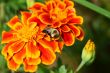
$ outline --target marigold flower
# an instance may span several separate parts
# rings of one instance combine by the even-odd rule
[[[62,44],[61,42],[57,42],[53,40],[52,41],[48,41],[47,37],[43,34],[41,30],[46,26],[40,22],[35,16],[28,12],[21,12],[21,21],[18,17],[18,16],[13,17],[7,24],[11,29],[9,32],[5,31],[2,32],[2,44],[6,44],[7,45],[3,48],[2,53],[5,57],[6,61],[7,59],[8,68],[15,71],[19,68],[22,63],[24,66],[24,70],[27,72],[35,72],[37,69],[38,64],[42,63],[46,65],[50,65],[51,64],[55,61],[56,57],[55,53],[56,51],[60,51],[61,47],[62,49]]]
[[[34,15],[36,15],[37,18],[38,16],[39,21],[42,22],[42,23],[47,25],[47,27],[53,28],[58,30],[60,34],[62,39],[66,46],[70,46],[74,44],[75,40],[75,37],[80,40],[82,40],[84,36],[84,33],[81,27],[80,27],[83,22],[83,18],[81,16],[77,16],[76,13],[76,11],[74,7],[74,3],[72,1],[66,0],[50,0],[45,3],[45,4],[37,2],[31,7],[30,6],[29,10],[32,10]]]

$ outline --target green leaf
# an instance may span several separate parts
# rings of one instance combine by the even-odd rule
[[[73,70],[71,70],[67,73],[73,73]]]
[[[36,73],[49,73],[50,72],[48,68],[44,65],[39,65],[38,69]]]
[[[65,65],[62,65],[59,69],[59,73],[67,73],[67,71],[65,67]]]
[[[56,73],[54,71],[50,70],[50,73]]]
[[[62,64],[62,62],[61,58],[58,58],[57,65],[58,65],[58,69]]]
[[[75,2],[88,8],[104,16],[108,18],[110,18],[110,12],[96,5],[89,2],[85,0],[74,0]]]

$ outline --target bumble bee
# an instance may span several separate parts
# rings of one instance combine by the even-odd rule
[[[54,28],[48,27],[46,28],[42,31],[51,37],[51,38],[55,39],[59,39],[60,38],[60,34],[58,30]]]

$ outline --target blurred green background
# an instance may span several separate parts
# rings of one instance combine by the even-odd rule
[[[62,70],[66,69],[70,72],[67,73],[72,73],[71,70],[75,70],[80,63],[81,61],[81,55],[82,49],[87,41],[87,40],[91,38],[95,43],[96,45],[96,56],[95,60],[92,64],[88,66],[84,66],[79,72],[80,73],[110,73],[110,18],[105,17],[107,16],[101,15],[101,14],[96,12],[91,9],[87,8],[84,6],[76,2],[75,3],[75,7],[77,11],[77,15],[80,15],[84,17],[83,30],[84,28],[85,33],[85,37],[83,41],[82,42],[77,40],[73,46],[67,47],[65,46],[61,55],[58,54],[58,59],[55,64],[56,65],[48,66],[40,65],[37,73],[54,73],[53,71],[54,71],[57,73],[59,73],[56,71],[60,70],[60,69]],[[14,16],[20,14],[20,11],[24,11],[23,10],[27,11],[27,7],[26,2],[25,0],[0,0],[0,42],[1,40],[1,34],[3,30],[9,30],[9,28],[6,24],[7,21]],[[85,0],[100,7],[110,12],[110,0]],[[14,73],[7,69],[7,67],[6,62],[0,52],[0,73]],[[16,73],[24,73],[23,70],[22,66]],[[1,45],[0,43],[0,51],[1,51],[4,45]],[[37,0],[36,1],[42,2],[45,0]],[[63,68],[63,69],[60,67],[62,65],[64,64],[65,66],[65,68],[63,65]],[[49,70],[54,70],[52,71]],[[63,71],[62,73],[64,73]]]

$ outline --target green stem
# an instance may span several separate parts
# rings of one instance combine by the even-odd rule
[[[74,73],[76,73],[86,64],[84,63],[86,62],[82,61],[77,68]]]
[[[85,0],[74,0],[75,2],[88,8],[100,14],[106,16],[104,17],[110,18],[110,12],[102,8],[97,6],[97,5],[91,3]]]

